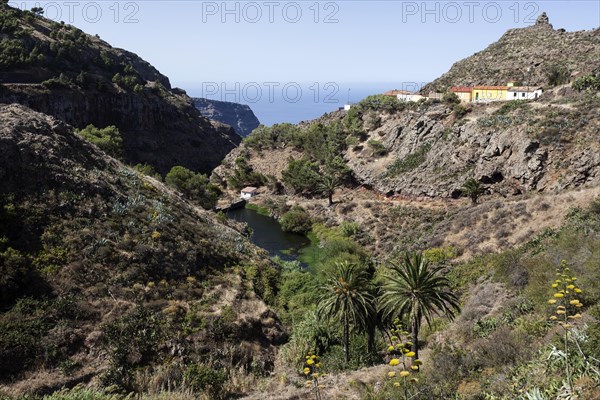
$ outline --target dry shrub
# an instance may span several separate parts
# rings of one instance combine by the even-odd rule
[[[473,371],[484,368],[498,368],[509,365],[515,365],[526,360],[531,356],[532,348],[531,344],[533,339],[525,333],[514,331],[507,327],[500,327],[486,338],[476,340],[471,347],[467,364],[469,370]]]
[[[461,381],[457,388],[457,392],[461,397],[461,399],[468,400],[478,400],[482,394],[482,390],[481,385],[478,381]]]

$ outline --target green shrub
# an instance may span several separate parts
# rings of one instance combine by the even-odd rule
[[[523,107],[527,104],[527,100],[512,100],[503,104],[495,113],[495,114],[504,115]]]
[[[554,64],[547,66],[545,71],[549,86],[556,86],[561,85],[567,82],[570,77],[570,73],[568,69],[565,65]]]
[[[402,102],[398,100],[396,96],[376,95],[371,95],[360,101],[358,104],[350,109],[356,108],[358,113],[363,113],[369,110],[377,111],[394,112],[400,111],[406,108],[406,102]]]
[[[573,88],[578,91],[588,90],[592,91],[596,91],[600,90],[600,77],[592,75],[588,75],[576,79],[572,84]]]
[[[254,171],[251,165],[249,165],[244,157],[237,157],[234,163],[235,167],[232,175],[230,175],[227,179],[228,186],[234,189],[239,190],[245,187],[250,186],[260,187],[267,182],[267,178],[263,175]]]
[[[372,139],[367,142],[367,143],[371,148],[373,150],[373,154],[378,157],[379,157],[383,156],[387,154],[387,150],[383,143],[377,140]]]
[[[499,322],[496,318],[492,317],[480,319],[475,322],[473,326],[473,333],[478,337],[483,338],[487,337],[494,331],[495,331],[498,326]]]
[[[208,394],[213,398],[225,398],[224,393],[224,386],[227,380],[227,375],[224,370],[203,364],[191,364],[184,372],[184,383],[195,391],[198,392],[204,392]]]
[[[344,236],[349,237],[354,236],[360,232],[360,224],[356,222],[353,222],[345,221],[339,226],[340,230]]]
[[[182,166],[174,166],[165,177],[165,182],[169,185],[174,187],[179,190],[187,197],[199,203],[204,209],[211,209],[215,206],[221,191],[217,186],[211,183],[206,175],[194,172]]]
[[[388,176],[394,176],[403,173],[411,171],[415,169],[420,165],[425,162],[427,154],[431,148],[431,144],[425,143],[418,148],[413,152],[409,154],[402,159],[398,159],[388,166],[386,174]]]
[[[295,233],[300,234],[305,234],[311,229],[312,223],[310,216],[303,208],[299,206],[295,206],[289,211],[284,214],[279,221],[281,225],[283,231]]]
[[[254,292],[268,304],[270,305],[275,304],[280,277],[280,270],[270,265],[249,265],[244,268],[245,277],[252,282],[253,286]]]
[[[260,125],[243,140],[246,145],[252,148],[258,149],[258,150],[290,145],[295,148],[300,150],[303,148],[304,136],[300,129],[295,125],[287,123],[282,124],[276,124],[271,127]]]
[[[300,321],[306,312],[306,308],[308,304],[316,304],[320,293],[318,290],[318,282],[315,274],[306,271],[298,270],[287,271],[282,274],[276,301],[277,311],[283,323],[290,325],[294,322]]]
[[[318,163],[311,161],[306,158],[304,158],[297,160],[290,158],[287,167],[282,173],[282,177],[284,184],[292,188],[297,193],[310,194],[314,194],[320,180],[320,175]]]
[[[129,373],[135,367],[149,364],[159,356],[157,350],[164,337],[164,321],[161,315],[139,304],[132,312],[118,319],[105,323],[102,327],[102,343],[108,352],[111,362],[111,368],[103,375],[102,380],[105,385],[117,385],[123,387],[127,382]]]
[[[133,169],[140,173],[154,178],[160,181],[162,181],[162,176],[157,172],[156,171],[152,165],[145,163],[141,164],[140,162],[133,167]]]
[[[102,151],[115,158],[122,159],[124,155],[123,140],[118,128],[115,126],[110,126],[100,129],[91,124],[76,132],[79,135],[88,141],[98,146]]]
[[[456,257],[457,253],[456,249],[452,246],[448,246],[444,247],[439,247],[428,249],[423,251],[423,256],[432,263],[439,264],[446,262]]]
[[[442,100],[444,103],[451,104],[459,104],[460,102],[460,98],[454,92],[448,91],[446,92],[445,92],[442,98]]]

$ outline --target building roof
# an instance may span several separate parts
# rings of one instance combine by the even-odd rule
[[[476,90],[506,90],[510,87],[506,86],[474,86],[473,89]]]
[[[257,188],[255,187],[246,187],[241,190],[242,193],[253,193],[257,191]]]
[[[542,88],[539,86],[514,86],[508,88],[508,91],[513,92],[533,92]]]
[[[455,92],[471,92],[473,88],[472,87],[460,86],[454,86],[450,88],[450,91]]]
[[[407,95],[412,95],[413,93],[408,91],[395,89],[393,90],[388,91],[384,93],[382,94],[388,96]]]

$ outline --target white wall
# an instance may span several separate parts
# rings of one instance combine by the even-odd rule
[[[532,92],[516,91],[508,91],[506,100],[510,101],[513,100],[530,100],[538,98],[542,93],[542,89],[538,89]]]

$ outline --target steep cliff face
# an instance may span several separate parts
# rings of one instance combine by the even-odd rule
[[[509,30],[496,42],[479,52],[454,64],[449,71],[423,88],[423,93],[431,90],[444,91],[450,86],[471,85],[502,85],[511,80],[515,80],[525,85],[547,85],[554,73],[554,79],[569,79],[570,74],[574,72],[589,73],[600,65],[600,28],[588,31],[567,32],[563,29],[554,29],[545,13],[540,16],[535,24],[529,27]]]
[[[189,98],[156,88],[148,83],[147,94],[140,94],[119,90],[114,90],[98,93],[70,88],[57,88],[49,89],[42,85],[5,85],[0,88],[0,102],[22,104],[35,110],[53,116],[79,128],[92,124],[98,127],[116,125],[122,134],[126,161],[132,163],[149,163],[164,175],[173,165],[182,165],[190,169],[203,172],[208,172],[218,165],[226,154],[238,144],[241,139],[230,127],[208,120],[198,115]]]
[[[78,128],[91,124],[101,127],[116,125],[123,135],[126,160],[134,163],[143,162],[151,164],[161,173],[165,173],[174,165],[181,165],[197,171],[208,172],[218,165],[223,157],[240,142],[241,138],[231,129],[202,117],[183,90],[170,88],[169,80],[148,63],[132,53],[112,47],[107,43],[68,25],[56,23],[0,4],[0,19],[4,21],[0,35],[0,103],[22,103],[33,109],[56,117]]]
[[[232,268],[251,268],[258,274],[276,271],[265,254],[231,226],[216,219],[214,214],[193,206],[154,179],[139,174],[74,134],[72,128],[59,120],[14,104],[0,106],[0,265],[0,388],[2,394],[42,393],[92,380],[131,389],[136,373],[202,361],[205,354],[226,348],[229,352],[213,368],[226,368],[229,362],[253,364],[268,371],[272,366],[275,348],[286,337],[275,315],[255,293],[252,282]]]
[[[259,126],[259,121],[249,106],[231,102],[220,101],[201,98],[192,98],[194,105],[204,117],[229,125],[242,137],[248,136],[253,130]]]

